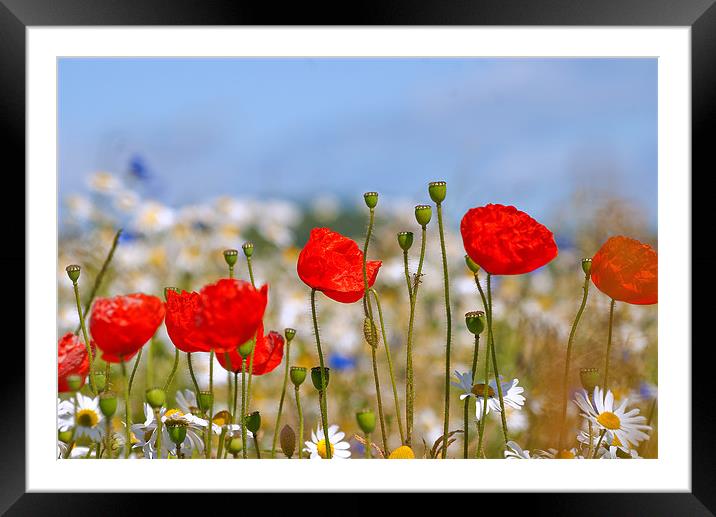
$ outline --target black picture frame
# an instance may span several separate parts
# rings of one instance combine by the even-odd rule
[[[715,170],[710,131],[716,123],[716,0],[495,0],[475,2],[440,0],[416,3],[382,2],[354,4],[350,10],[346,4],[290,3],[275,5],[270,2],[167,0],[0,0],[0,118],[3,130],[3,186],[6,193],[4,226],[6,239],[0,249],[0,268],[10,306],[32,310],[19,302],[27,271],[25,265],[25,228],[17,223],[19,210],[8,198],[23,199],[25,158],[25,31],[28,26],[101,25],[484,25],[690,26],[692,39],[692,171],[682,171],[693,180]],[[692,489],[691,493],[553,494],[531,494],[529,498],[511,495],[509,513],[526,511],[551,514],[610,515],[713,515],[716,511],[716,456],[712,440],[716,426],[713,393],[708,384],[713,366],[709,359],[710,340],[695,340],[692,349]],[[25,333],[16,324],[20,336],[5,336],[2,358],[2,406],[6,424],[2,426],[3,447],[0,456],[0,512],[16,515],[67,515],[131,513],[139,509],[147,510],[145,498],[114,494],[25,494],[25,351],[19,344]],[[704,252],[692,253],[692,269],[701,275],[700,289],[693,291],[693,300],[682,300],[692,306],[692,323],[705,321],[715,302],[697,294],[710,292],[714,259]],[[692,212],[692,236],[710,235],[709,201],[698,203],[698,196],[708,196],[709,188],[693,189]],[[316,512],[316,503],[307,499],[305,511]],[[691,285],[691,278],[684,272],[673,272]],[[24,321],[24,315],[16,314],[12,322]],[[668,343],[686,349],[688,343]],[[246,498],[239,506],[246,511]]]

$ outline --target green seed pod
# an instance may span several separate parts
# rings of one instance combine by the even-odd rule
[[[254,411],[244,417],[244,423],[247,429],[255,436],[260,428],[261,424],[261,419],[259,411]]]
[[[284,331],[284,335],[287,343],[290,343],[294,338],[296,334],[296,330],[292,328],[285,328]]]
[[[80,276],[81,268],[79,265],[74,265],[74,264],[66,267],[66,271],[68,275],[68,276],[73,283],[76,283]]]
[[[367,192],[365,193],[364,194],[364,199],[365,203],[369,209],[374,209],[377,205],[379,196],[377,192]]]
[[[296,435],[294,431],[290,426],[286,424],[283,427],[280,433],[279,439],[281,448],[284,455],[290,459],[293,455],[295,451],[296,441]]]
[[[231,267],[232,267],[236,264],[238,256],[238,250],[234,249],[227,249],[223,251],[223,255],[226,263]]]
[[[421,227],[426,227],[430,221],[432,216],[432,207],[429,205],[417,205],[415,208],[415,216],[416,220]]]
[[[112,417],[115,413],[117,408],[117,403],[118,403],[116,394],[114,392],[106,391],[100,395],[99,403],[100,409],[103,415],[108,418]]]
[[[243,251],[245,255],[245,256],[250,258],[253,254],[254,250],[254,244],[250,242],[245,242],[242,246]]]
[[[580,371],[580,377],[581,383],[583,387],[587,392],[591,394],[594,390],[594,388],[598,385],[600,376],[598,368],[581,368]]]
[[[378,347],[378,335],[377,328],[375,324],[372,320],[368,318],[364,318],[364,323],[363,328],[364,336],[368,344],[374,348]]]
[[[318,391],[322,391],[328,386],[329,382],[329,374],[330,368],[327,367],[323,368],[324,373],[325,377],[325,387],[322,389],[321,368],[322,367],[318,366],[311,369],[311,376],[312,382],[314,386]]]
[[[403,251],[408,251],[411,247],[413,243],[414,237],[414,233],[407,231],[403,232],[399,232],[397,235],[397,239],[400,247]]]
[[[201,391],[198,395],[198,401],[199,407],[204,413],[208,412],[213,404],[213,394],[208,391]]]
[[[307,373],[307,369],[304,367],[300,367],[292,366],[290,369],[290,377],[293,384],[297,387],[301,385],[305,380]]]
[[[446,197],[446,181],[436,181],[429,183],[429,188],[428,188],[431,199],[437,204],[442,203]]]
[[[254,340],[252,339],[241,345],[238,349],[239,355],[244,359],[245,359],[250,356],[250,355],[254,348]]]
[[[363,432],[363,433],[368,434],[372,433],[375,429],[376,425],[376,417],[373,411],[369,409],[366,409],[356,413],[356,418],[359,426]]]
[[[166,395],[163,389],[159,388],[154,388],[146,390],[146,402],[154,409],[162,407],[166,401]]]
[[[104,391],[106,384],[107,379],[104,371],[96,371],[93,375],[94,382],[97,389],[100,392]]]
[[[175,445],[180,446],[184,442],[186,437],[188,424],[185,420],[181,419],[172,419],[170,418],[166,420],[166,426],[168,434],[170,438]]]
[[[228,452],[234,455],[238,454],[242,449],[242,440],[240,436],[232,436],[227,437],[227,443],[226,447]]]
[[[467,255],[465,255],[465,261],[467,266],[470,271],[474,274],[478,273],[480,269],[480,266],[476,263]]]
[[[167,296],[168,291],[172,291],[176,293],[180,293],[180,289],[179,289],[175,287],[165,287],[164,290],[164,295],[165,301],[166,301],[168,297]]]
[[[584,271],[585,275],[590,276],[591,272],[592,262],[592,258],[584,258],[581,263],[583,271]]]
[[[486,325],[486,317],[484,311],[472,311],[465,314],[465,319],[467,328],[472,334],[477,335],[481,334],[484,330]]]
[[[74,375],[69,375],[66,379],[69,390],[73,392],[77,391],[82,388],[83,383],[83,379],[80,375],[72,374]]]
[[[58,439],[64,443],[69,444],[72,439],[74,432],[73,428],[70,428],[64,431],[58,431]]]

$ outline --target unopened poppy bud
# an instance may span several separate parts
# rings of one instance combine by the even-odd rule
[[[325,385],[326,386],[322,387],[322,383],[321,366],[311,368],[311,376],[312,382],[314,386],[318,391],[322,391],[328,386],[329,382],[329,372],[330,368],[326,367],[323,368],[325,379]]]
[[[364,318],[364,323],[363,328],[364,336],[368,344],[374,348],[378,346],[378,337],[377,328],[375,324],[372,320],[368,318]]]
[[[592,258],[584,258],[586,259],[582,259],[581,265],[585,275],[590,276],[591,272],[592,262]]]
[[[481,334],[484,330],[486,321],[485,313],[482,311],[473,311],[465,314],[465,319],[467,328],[472,334],[477,335]]]
[[[238,454],[242,449],[242,441],[241,437],[237,435],[238,436],[232,436],[227,439],[227,451],[234,455]]]
[[[446,197],[446,181],[436,181],[429,183],[429,194],[431,198],[435,203],[440,204]]]
[[[101,371],[96,371],[93,375],[95,385],[98,392],[104,391],[106,384],[107,379],[105,373]]]
[[[284,335],[287,343],[291,342],[295,336],[296,332],[296,330],[292,328],[285,328],[284,331]]]
[[[244,417],[244,423],[247,429],[255,436],[260,428],[261,424],[261,419],[259,411],[255,411]]]
[[[404,231],[406,232],[400,232],[397,234],[397,238],[399,245],[403,251],[408,251],[411,247],[413,243],[414,237],[413,232]]]
[[[290,459],[293,455],[295,451],[296,439],[296,435],[293,429],[287,424],[282,427],[279,438],[281,448],[284,455]]]
[[[76,283],[80,276],[81,269],[79,265],[70,265],[66,267],[66,271],[68,275],[68,276],[73,283]]]
[[[223,251],[223,253],[224,259],[228,266],[232,267],[236,264],[238,257],[238,250],[234,249],[227,249]]]
[[[254,248],[254,244],[251,242],[245,242],[242,246],[243,251],[246,257],[251,257],[253,254]]]
[[[208,412],[213,404],[213,393],[206,391],[200,391],[198,395],[198,401],[199,407],[204,413]]]
[[[246,359],[252,352],[254,348],[254,340],[252,339],[241,345],[238,349],[239,355],[244,359]]]
[[[64,443],[69,443],[72,439],[74,432],[72,428],[71,428],[64,431],[58,431],[58,440],[62,441]]]
[[[69,375],[66,379],[68,387],[70,391],[78,391],[82,387],[83,383],[83,379],[80,375],[72,374],[74,375]]]
[[[366,434],[370,434],[375,430],[376,424],[376,419],[375,415],[373,411],[369,409],[366,409],[356,413],[356,417],[358,424],[362,431]]]
[[[581,368],[580,371],[580,377],[581,383],[583,387],[588,393],[592,393],[594,389],[598,384],[600,375],[599,374],[599,368]]]
[[[185,420],[181,419],[174,419],[168,418],[165,423],[167,430],[169,436],[171,440],[175,445],[180,446],[184,442],[186,437],[188,424]]]
[[[474,274],[478,273],[480,269],[480,266],[476,263],[467,255],[465,255],[465,261],[467,266],[470,271]]]
[[[425,227],[430,222],[432,214],[432,207],[429,205],[417,205],[415,208],[415,216],[416,220],[421,227]]]
[[[159,388],[151,388],[146,391],[146,402],[154,409],[162,407],[166,401],[166,395],[163,389]]]
[[[378,198],[379,196],[377,192],[367,192],[365,193],[364,194],[364,198],[365,202],[369,209],[372,209],[376,207],[378,202]]]
[[[307,369],[304,367],[300,367],[292,366],[290,369],[290,377],[293,384],[297,387],[301,385],[305,380],[307,373]]]
[[[164,294],[165,302],[168,298],[168,292],[171,291],[172,291],[176,293],[180,293],[180,291],[178,288],[174,287],[165,287],[164,290]]]
[[[117,398],[115,392],[106,391],[101,394],[99,399],[99,403],[100,409],[103,415],[108,418],[112,417],[115,413],[117,408]]]

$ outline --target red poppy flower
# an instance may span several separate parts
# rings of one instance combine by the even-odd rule
[[[551,231],[524,212],[520,211],[513,206],[506,206],[498,204],[489,204],[485,206],[470,209],[463,217],[461,223],[461,233],[465,249],[469,257],[488,273],[495,275],[512,275],[528,273],[548,263],[557,256],[558,249]]]
[[[253,369],[252,369],[253,375],[262,375],[271,372],[281,363],[283,355],[284,339],[278,332],[270,331],[268,335],[264,335],[263,323],[257,333],[257,338],[254,349]],[[241,357],[235,348],[233,351],[229,352],[231,364],[231,371],[236,372],[241,372]],[[229,370],[224,353],[217,355],[219,362],[225,369]],[[249,361],[247,358],[247,372]]]
[[[198,320],[198,326],[210,347],[220,354],[226,351],[232,352],[240,345],[253,338],[261,325],[267,302],[268,285],[264,285],[258,291],[249,282],[233,279],[222,279],[216,283],[205,286],[200,293],[201,307]]]
[[[58,392],[66,392],[70,391],[67,383],[67,378],[71,375],[77,375],[82,379],[80,387],[84,385],[85,380],[89,371],[89,359],[85,345],[73,332],[67,332],[58,342]]]
[[[363,254],[356,243],[352,240],[327,228],[314,228],[311,232],[308,242],[299,254],[297,269],[298,274],[302,281],[312,288],[321,291],[330,298],[343,303],[352,303],[361,299],[364,294],[364,282],[362,266]],[[374,285],[382,261],[367,261],[366,270],[369,286]]]
[[[169,337],[177,349],[189,353],[210,351],[210,346],[198,326],[200,321],[201,299],[199,293],[186,291],[176,292],[172,290],[167,290],[166,312],[165,323]]]
[[[90,322],[90,330],[93,338],[97,345],[102,351],[102,357],[105,361],[114,363],[129,359],[137,353],[147,341],[149,341],[161,324],[165,313],[165,305],[158,297],[139,293],[106,298],[100,298],[95,301],[92,308]]]
[[[591,278],[595,286],[601,291],[615,300],[641,305],[657,304],[658,298],[658,261],[656,251],[648,245],[637,240],[621,236],[616,236],[607,240],[593,257],[591,269]]]

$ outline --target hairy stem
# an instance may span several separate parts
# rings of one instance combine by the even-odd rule
[[[325,373],[324,359],[321,347],[319,330],[316,309],[316,303],[315,299],[316,289],[311,289],[311,306],[314,331],[319,359],[321,379],[321,384],[322,390],[319,390],[319,398],[322,422],[322,426],[324,431],[324,437],[326,445],[326,451],[327,459],[332,459],[332,454],[328,432],[328,427],[327,404],[326,399],[327,385]]]
[[[414,424],[414,403],[415,397],[413,367],[413,332],[418,288],[421,281],[426,245],[426,226],[422,226],[421,237],[421,246],[417,272],[415,276],[414,284],[410,293],[411,297],[410,302],[410,312],[406,353],[407,359],[406,366],[406,445],[411,446],[412,440],[412,432]]]
[[[442,259],[444,280],[444,290],[447,328],[446,331],[446,350],[445,371],[444,432],[445,445],[442,449],[441,456],[444,460],[447,456],[447,436],[449,432],[450,391],[451,332],[451,314],[450,301],[449,280],[447,259],[443,223],[442,204],[436,202]]]

